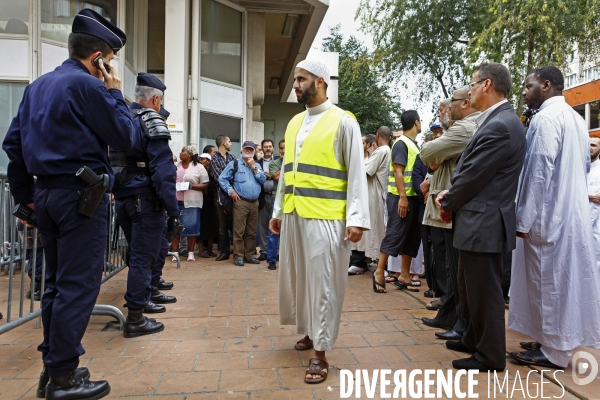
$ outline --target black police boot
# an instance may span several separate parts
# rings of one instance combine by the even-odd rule
[[[34,300],[36,301],[40,301],[41,299],[41,278],[35,278],[34,289]],[[31,290],[29,290],[26,295],[26,299],[31,299]]]
[[[163,278],[160,278],[157,288],[160,290],[170,290],[173,288],[174,284],[171,282],[165,282]]]
[[[164,304],[173,303],[177,302],[177,301],[176,297],[172,296],[168,296],[164,294],[159,291],[158,287],[154,286],[152,288],[150,300],[151,301],[157,304]]]
[[[90,379],[77,376],[74,371],[67,375],[56,377],[51,377],[46,389],[46,399],[51,400],[91,399],[99,399],[108,395],[110,391],[110,387],[107,381],[88,381]]]
[[[46,366],[44,365],[43,369],[40,375],[37,392],[36,393],[37,398],[46,398],[46,387],[50,379]],[[85,379],[89,379],[90,375],[89,371],[86,367],[77,368],[74,372],[74,377]]]
[[[162,313],[166,312],[166,308],[164,306],[155,304],[155,303],[150,300],[146,304],[143,310],[143,313]]]
[[[123,334],[125,338],[130,338],[157,333],[164,330],[164,325],[156,320],[143,316],[143,309],[136,310],[128,309],[128,315],[125,322]]]

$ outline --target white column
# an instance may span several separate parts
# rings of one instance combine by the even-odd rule
[[[246,94],[246,140],[251,140],[255,142],[260,142],[264,137],[264,125],[261,121],[260,108],[264,102],[265,90],[265,54],[266,14],[262,12],[247,12],[248,33],[247,40],[248,44]]]
[[[586,103],[585,106],[585,119],[588,131],[589,129],[590,131],[591,121],[591,110],[590,103]]]
[[[164,82],[167,87],[164,98],[164,106],[171,114],[169,118],[169,124],[183,123],[184,133],[184,145],[189,142],[188,109],[189,52],[190,28],[189,20],[190,6],[190,0],[170,0],[165,2],[165,69]]]
[[[199,108],[200,68],[200,30],[201,18],[200,0],[192,0],[191,55],[191,84],[190,103],[189,142],[193,145],[197,145],[199,141],[199,119],[200,113]]]

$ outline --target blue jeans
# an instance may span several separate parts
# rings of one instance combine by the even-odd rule
[[[280,235],[274,234],[269,230],[268,234],[267,253],[267,262],[270,263],[272,262],[276,264],[278,256],[279,244]],[[266,199],[270,204],[270,208],[272,211],[274,203],[275,196],[268,196],[271,198]]]

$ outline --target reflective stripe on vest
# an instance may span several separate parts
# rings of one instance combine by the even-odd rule
[[[347,181],[348,177],[347,168],[336,160],[334,149],[334,141],[343,117],[346,112],[333,105],[319,120],[304,141],[298,159],[295,159],[296,138],[307,112],[296,115],[289,123],[285,135],[285,141],[290,145],[290,151],[285,155],[284,176],[285,194],[284,198],[283,213],[290,213],[295,211],[303,218],[331,220],[346,220]]]
[[[413,183],[412,174],[419,150],[413,141],[407,137],[403,135],[392,145],[392,155],[393,153],[393,149],[400,140],[407,146],[408,152],[407,164],[404,169],[403,176],[405,191],[407,196],[417,196],[417,192],[413,189]],[[393,159],[394,158],[390,157],[390,167],[388,177],[388,193],[398,196],[399,194],[395,179]]]

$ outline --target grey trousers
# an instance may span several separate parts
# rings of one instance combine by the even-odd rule
[[[273,204],[270,200],[272,195],[269,193],[265,193],[265,204],[263,209],[259,210],[258,223],[259,227],[260,243],[260,252],[266,255],[268,243],[269,229],[269,222],[271,218],[273,209]]]

